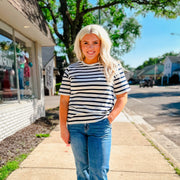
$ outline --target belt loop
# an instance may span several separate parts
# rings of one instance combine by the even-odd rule
[[[86,131],[87,129],[88,131],[89,125],[89,124],[85,123],[84,127]]]

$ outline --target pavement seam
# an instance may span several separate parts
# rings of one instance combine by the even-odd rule
[[[167,174],[168,175],[169,174],[170,175],[175,173],[171,173],[169,172],[170,173],[166,172],[154,172],[140,171],[131,171],[117,170],[111,170],[108,172],[123,172],[132,173],[136,173],[149,174]]]
[[[166,172],[168,171],[160,172],[155,172],[141,171],[132,171],[118,170],[109,170],[109,172],[121,172],[134,173],[138,173],[153,174],[168,174],[166,175],[170,174],[174,174],[175,173]],[[62,170],[73,170],[73,171],[77,169],[75,168],[65,168],[51,167],[21,167],[18,169],[54,169],[59,170],[57,169]]]
[[[67,170],[65,169],[70,170],[76,170],[76,168],[68,168],[54,167],[21,167],[18,169],[60,169]]]

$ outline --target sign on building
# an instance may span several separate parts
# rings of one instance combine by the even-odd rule
[[[53,59],[46,65],[45,70],[45,84],[46,88],[50,90],[52,87],[53,89],[53,71],[54,63]]]

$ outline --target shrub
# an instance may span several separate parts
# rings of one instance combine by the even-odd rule
[[[61,85],[61,81],[60,83],[57,83],[55,87],[56,88],[56,92],[58,92]]]
[[[178,84],[179,82],[179,78],[178,74],[173,74],[169,80],[170,84]]]

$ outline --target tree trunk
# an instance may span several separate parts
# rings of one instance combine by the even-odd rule
[[[74,52],[68,52],[68,56],[70,63],[71,64],[77,62],[78,58],[77,60],[76,56]]]

